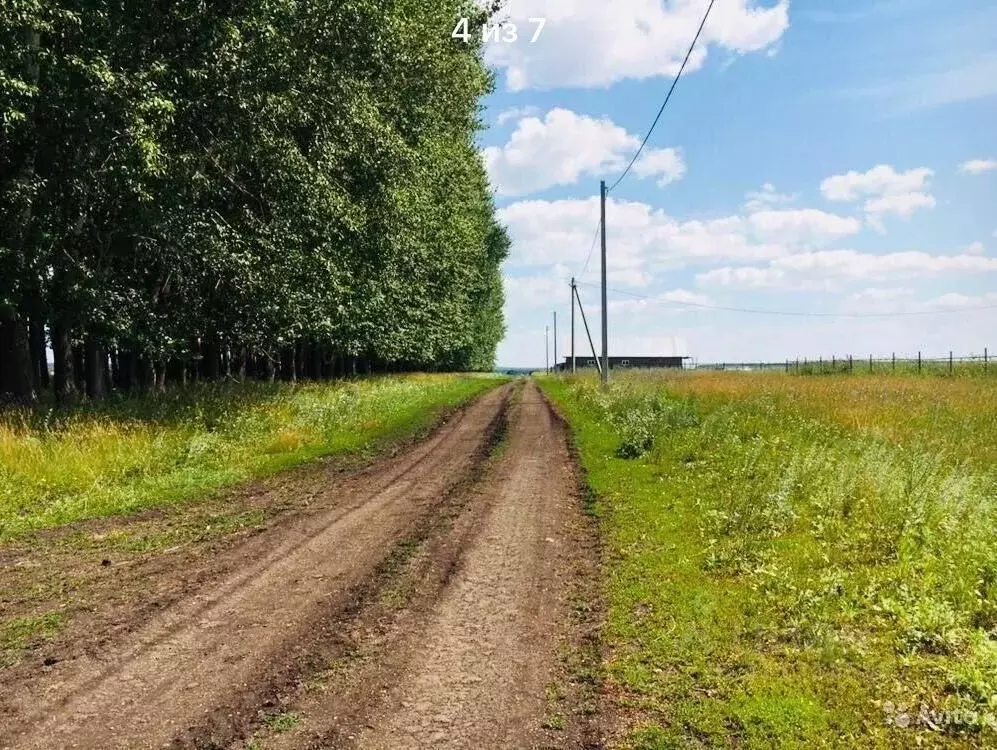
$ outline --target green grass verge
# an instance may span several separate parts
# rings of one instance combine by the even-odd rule
[[[960,459],[956,438],[942,450],[939,436],[897,444],[871,432],[813,416],[813,404],[796,405],[758,389],[720,398],[698,392],[694,381],[636,375],[618,378],[607,393],[590,378],[540,380],[571,425],[605,535],[609,562],[605,571],[607,676],[623,717],[625,747],[849,747],[992,746],[997,740],[997,480],[993,469]],[[980,380],[979,403],[993,404],[992,386]]]
[[[65,623],[65,615],[57,610],[40,615],[16,618],[0,623],[0,668],[16,663],[24,649],[35,643],[53,638],[59,631]]]
[[[254,384],[193,388],[156,399],[124,399],[69,412],[48,409],[0,413],[0,541],[12,539],[34,530],[56,527],[82,520],[130,513],[141,509],[186,502],[244,480],[264,476],[320,456],[370,454],[383,445],[408,437],[432,425],[445,410],[461,405],[504,380],[491,376],[413,375],[297,386]]]

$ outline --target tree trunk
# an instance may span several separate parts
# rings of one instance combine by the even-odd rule
[[[30,344],[33,380],[36,390],[47,390],[50,385],[49,372],[46,351],[46,339],[44,322],[39,318],[33,318],[30,324]]]
[[[203,339],[201,344],[202,362],[201,374],[205,378],[211,380],[217,380],[220,374],[219,363],[219,352],[217,344],[212,338]]]
[[[120,348],[116,345],[108,348],[108,352],[110,363],[110,370],[108,382],[110,389],[120,391],[124,390],[122,382],[121,362],[120,357]]]
[[[12,320],[0,320],[0,397],[18,403],[32,403],[35,399],[32,375],[32,358],[27,324],[21,318]]]
[[[294,349],[294,362],[295,380],[303,380],[307,378],[305,363],[306,357],[306,346],[304,342],[300,340],[296,342]]]
[[[114,390],[110,358],[106,347],[101,347],[100,352],[100,361],[103,371],[103,381],[106,395],[110,393]]]
[[[81,394],[85,393],[86,378],[85,377],[85,366],[84,347],[79,344],[74,344],[72,348],[73,363],[73,367],[72,371],[75,377],[75,383],[76,391]]]
[[[86,382],[86,394],[89,399],[96,400],[103,398],[106,394],[106,389],[104,379],[104,367],[101,362],[102,349],[98,342],[92,337],[87,337],[84,347]]]
[[[70,333],[65,325],[54,323],[52,329],[52,338],[54,361],[54,387],[56,398],[61,402],[73,402],[77,396],[76,377],[74,367],[74,356]]]
[[[281,351],[281,377],[285,382],[296,382],[295,347],[284,347]]]

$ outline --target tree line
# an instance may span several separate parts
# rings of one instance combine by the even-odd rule
[[[510,243],[498,222],[475,137],[482,127],[479,101],[494,86],[479,44],[452,40],[450,31],[461,16],[483,25],[491,12],[463,0],[246,0],[139,2],[128,0],[0,0],[0,395],[27,402],[49,388],[61,399],[100,398],[111,389],[156,391],[174,383],[222,377],[321,378],[364,372],[425,369],[490,370],[503,331],[501,265]]]

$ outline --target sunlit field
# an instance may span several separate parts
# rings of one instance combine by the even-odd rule
[[[0,412],[0,541],[28,531],[196,499],[221,487],[277,471],[322,455],[357,454],[372,451],[385,441],[405,437],[431,425],[446,409],[459,405],[497,384],[497,378],[447,375],[418,375],[292,386],[251,383],[243,385],[212,385],[176,391],[160,398],[133,398],[66,412],[48,409]]]
[[[619,703],[624,727],[622,741],[626,747],[771,746],[987,746],[997,742],[997,385],[988,379],[842,375],[803,378],[779,373],[619,373],[606,393],[594,378],[544,379],[542,384],[570,421],[603,523],[608,547],[606,576],[608,669],[611,696]]]

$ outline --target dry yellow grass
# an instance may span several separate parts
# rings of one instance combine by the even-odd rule
[[[656,379],[675,393],[714,402],[769,399],[778,407],[901,444],[909,444],[934,451],[949,452],[982,467],[997,464],[997,381],[979,378],[936,378],[865,375],[814,377],[796,377],[779,373],[697,372],[676,372],[659,375]]]

